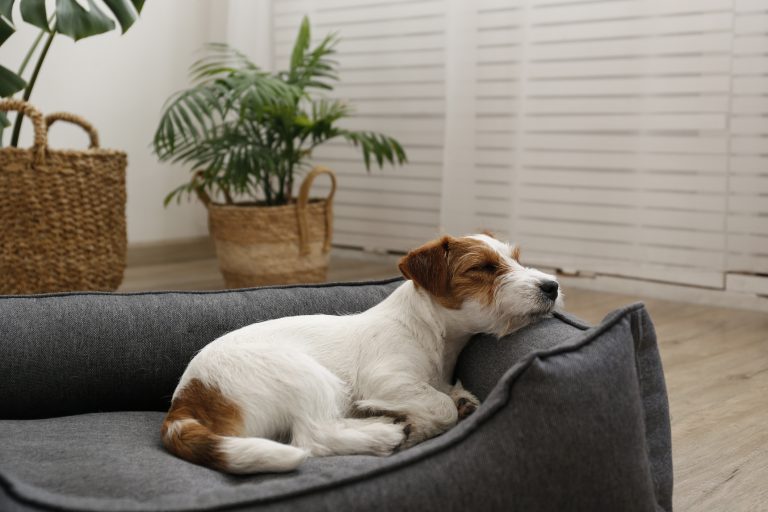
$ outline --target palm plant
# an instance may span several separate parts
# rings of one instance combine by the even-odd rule
[[[190,70],[193,86],[174,95],[167,102],[154,138],[154,149],[160,160],[189,164],[194,172],[191,180],[169,193],[164,204],[195,192],[221,196],[227,204],[234,204],[236,194],[268,206],[291,203],[295,174],[307,168],[313,148],[336,137],[360,147],[366,168],[374,161],[381,168],[385,163],[402,165],[406,160],[405,151],[395,139],[379,133],[344,129],[336,123],[352,114],[350,107],[342,101],[326,98],[319,93],[331,90],[338,79],[337,63],[331,59],[338,39],[335,34],[328,35],[310,50],[310,25],[306,16],[301,23],[288,70],[272,74],[261,70],[243,54],[223,44],[209,44],[204,57],[193,64]]]

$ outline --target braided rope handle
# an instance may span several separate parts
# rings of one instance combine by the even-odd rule
[[[194,190],[196,194],[199,199],[207,209],[212,202],[212,201],[209,195],[205,190],[201,183],[203,176],[203,171],[196,171],[193,175]]]
[[[58,120],[68,122],[79,126],[85,130],[89,136],[90,140],[90,144],[89,148],[94,149],[99,148],[99,139],[97,130],[89,122],[77,115],[65,112],[56,112],[45,117],[45,123],[48,130],[49,130],[52,124]]]
[[[47,144],[47,132],[44,120],[42,114],[30,104],[22,100],[10,99],[0,100],[0,111],[18,111],[30,118],[33,124],[34,132],[34,139],[32,147],[30,149],[33,153],[33,164],[38,165],[44,163]]]
[[[310,250],[309,243],[307,212],[307,207],[309,200],[309,193],[312,185],[316,177],[322,174],[326,174],[330,177],[331,183],[331,189],[329,194],[326,199],[325,239],[322,250],[324,254],[330,251],[333,225],[333,216],[332,201],[336,190],[337,184],[336,177],[333,171],[326,167],[322,166],[315,166],[307,175],[301,185],[297,202],[297,216],[299,231],[299,237],[300,255],[304,256],[309,254]]]

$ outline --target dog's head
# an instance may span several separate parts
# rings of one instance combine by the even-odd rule
[[[562,294],[555,277],[534,269],[522,266],[519,261],[519,249],[502,242],[487,233],[457,238],[447,236],[428,243],[410,252],[400,260],[399,268],[406,278],[412,280],[416,287],[424,290],[438,303],[445,308],[466,314],[468,320],[480,330],[500,336],[510,333],[550,313],[562,304]]]

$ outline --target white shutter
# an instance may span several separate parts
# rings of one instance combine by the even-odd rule
[[[727,198],[729,81],[732,12],[729,0],[654,0],[567,2],[560,0],[529,1],[525,53],[520,72],[525,79],[521,108],[514,231],[523,246],[524,259],[540,265],[703,286],[722,287],[725,246],[724,218]]]
[[[476,1],[452,0],[448,2],[446,84],[447,103],[443,191],[441,224],[446,231],[456,234],[472,233],[487,229],[501,238],[510,238],[514,199],[513,182],[519,108],[518,72],[523,34],[522,18],[524,13],[523,0],[482,0]]]
[[[731,0],[633,0],[629,1],[491,0],[468,2],[449,1],[447,85],[448,94],[442,218],[446,231],[464,232],[487,228],[521,242],[526,262],[539,265],[704,286],[723,287],[726,244],[725,219],[727,205],[732,7]]]
[[[302,15],[309,14],[314,42],[331,32],[338,31],[341,41],[337,47],[342,79],[332,96],[348,100],[355,108],[355,117],[342,124],[350,128],[379,131],[395,137],[406,147],[410,163],[400,168],[385,167],[382,171],[375,167],[367,174],[359,149],[334,140],[314,151],[314,161],[331,167],[338,174],[339,186],[335,202],[335,244],[378,250],[407,250],[435,236],[439,223],[445,95],[444,88],[444,0],[415,0],[404,2],[383,2],[379,0],[275,0],[273,5],[274,59],[276,69],[286,69],[293,43]],[[319,180],[315,190],[318,195],[326,193],[327,189]]]
[[[735,0],[733,60],[733,90],[731,126],[732,135],[731,144],[728,213],[727,221],[728,233],[728,249],[727,270],[732,271],[768,274],[768,2],[761,0]]]
[[[405,250],[442,231],[460,234],[488,228],[521,243],[525,261],[537,265],[723,289],[729,270],[729,288],[755,290],[755,277],[741,278],[738,274],[768,273],[768,2],[761,0],[273,0],[274,55],[277,68],[285,67],[301,15],[311,15],[315,39],[334,29],[343,37],[338,50],[343,79],[335,95],[353,102],[358,112],[348,126],[386,132],[402,140],[412,161],[403,169],[374,170],[367,176],[356,150],[334,142],[316,153],[316,160],[338,170],[341,186],[337,201],[336,244],[376,249]]]

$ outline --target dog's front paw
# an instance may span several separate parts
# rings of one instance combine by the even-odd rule
[[[480,401],[470,392],[464,389],[460,381],[457,381],[450,394],[457,409],[459,421],[465,419],[475,412],[480,405]]]
[[[402,447],[407,441],[408,436],[410,432],[410,425],[403,423],[398,423],[392,422],[390,423],[382,423],[377,425],[376,432],[372,433],[375,439],[373,446],[373,453],[380,456],[386,456],[391,454]]]

